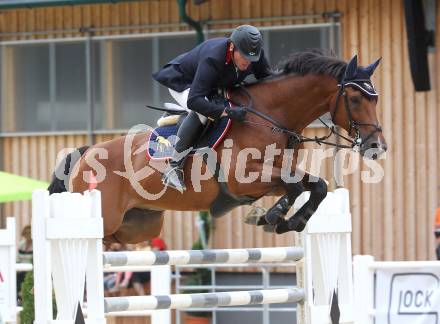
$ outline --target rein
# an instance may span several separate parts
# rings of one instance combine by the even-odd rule
[[[354,129],[355,135],[354,139],[347,137],[336,131],[335,126],[330,126],[320,118],[317,119],[330,131],[327,135],[320,137],[314,136],[316,137],[311,138],[290,130],[282,125],[282,124],[268,115],[254,109],[252,96],[245,87],[240,87],[240,91],[241,89],[249,99],[249,105],[243,108],[247,111],[271,123],[271,126],[248,121],[244,121],[244,123],[268,127],[274,132],[282,133],[288,135],[288,148],[292,148],[296,144],[308,142],[314,142],[319,145],[323,144],[332,146],[338,148],[347,148],[352,149],[355,147],[359,147],[377,132],[381,132],[382,128],[377,124],[372,124],[360,122],[353,120],[346,92],[345,91],[346,82],[342,81],[338,86],[340,87],[336,101],[334,110],[331,114],[332,122],[334,118],[338,107],[339,100],[341,96],[344,98],[344,105],[349,121],[350,131]],[[374,127],[374,129],[364,141],[360,136],[360,131],[358,127],[362,125]],[[326,141],[334,134],[347,142],[351,145],[345,145]],[[363,80],[352,80],[349,82],[358,81],[365,81]]]

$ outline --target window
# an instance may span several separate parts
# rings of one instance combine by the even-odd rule
[[[34,130],[41,131],[50,129],[51,119],[52,113],[50,103],[49,66],[49,45],[24,45],[22,46],[17,46],[8,51],[5,60],[13,65],[8,69],[13,69],[14,74],[11,83],[3,93],[7,106],[7,115],[13,115],[9,119],[15,123],[15,125],[5,125],[12,130],[19,131]]]
[[[178,53],[182,53],[190,50],[197,45],[196,37],[193,35],[187,35],[179,38],[163,37],[159,38],[159,50],[160,54],[159,59],[159,67],[161,67],[171,60],[176,57]],[[163,86],[159,85],[159,89],[160,99],[161,102],[174,102],[174,100],[169,93],[168,89]]]
[[[114,127],[119,128],[128,128],[133,125],[146,121],[148,112],[145,108],[145,104],[153,104],[155,101],[153,90],[153,82],[151,75],[153,71],[152,62],[153,61],[152,52],[153,41],[150,39],[144,39],[140,40],[125,40],[111,41],[112,48],[114,57],[112,66],[106,66],[113,69],[114,83],[113,89],[115,105],[114,110],[116,114]]]
[[[266,50],[270,61],[274,67],[286,59],[289,55],[291,53],[313,48],[324,48],[329,49],[330,47],[328,33],[329,33],[329,29],[318,28],[310,26],[312,27],[293,30],[278,29],[280,30],[269,30],[263,31],[263,38],[264,36]]]
[[[3,100],[3,116],[14,121],[14,125],[2,125],[7,130],[20,132],[35,131],[55,131],[85,129],[87,125],[87,109],[85,73],[85,53],[84,44],[80,43],[51,43],[53,44],[21,45],[10,47],[6,52],[4,64],[8,62],[13,66],[7,67],[12,70],[13,76],[12,80],[8,80],[9,84],[6,88],[2,87]]]
[[[47,42],[3,43],[0,54],[1,70],[0,91],[0,132],[12,133],[19,132],[85,131],[90,129],[90,120],[94,120],[93,130],[127,129],[138,123],[153,125],[161,113],[145,108],[146,104],[157,105],[172,99],[167,89],[153,80],[150,75],[177,55],[193,48],[196,44],[195,33],[168,33],[150,38],[148,34],[135,38],[130,35],[110,36],[106,38],[92,39],[90,48],[85,38],[67,42],[60,40],[47,40]],[[276,65],[292,52],[314,47],[329,48],[339,44],[339,25],[321,24],[315,25],[265,27],[261,28],[265,42],[265,50],[272,65]],[[216,37],[220,34],[215,31],[209,31],[210,37]]]
[[[86,129],[89,107],[87,97],[86,62],[85,44],[81,43],[74,43],[72,44],[55,44],[54,47],[55,64],[53,76],[49,78],[55,89],[53,96],[48,104],[52,106],[53,111],[51,130],[54,129],[58,131],[67,130],[71,130]]]

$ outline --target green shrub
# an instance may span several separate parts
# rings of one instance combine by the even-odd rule
[[[20,314],[21,324],[33,324],[35,315],[34,312],[34,308],[33,279],[33,272],[31,271],[26,274],[21,288],[22,302],[23,311]]]
[[[35,316],[34,307],[34,295],[33,291],[34,283],[33,271],[27,272],[21,288],[22,302],[23,311],[20,314],[20,320],[21,324],[33,324]],[[53,314],[55,317],[56,311],[56,303],[53,299]]]

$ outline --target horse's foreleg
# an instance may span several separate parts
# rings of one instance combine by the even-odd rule
[[[281,169],[276,169],[272,175],[281,185],[286,193],[267,211],[265,215],[264,215],[258,220],[257,225],[269,225],[271,231],[274,226],[279,224],[285,221],[285,217],[298,196],[305,190],[302,183],[300,181],[290,182],[286,182],[283,177]],[[292,179],[292,173],[287,177]]]
[[[275,225],[279,224],[284,221],[284,218],[288,212],[298,196],[304,191],[304,186],[300,183],[287,183],[283,182],[283,186],[285,187],[286,193],[269,209],[265,215],[261,217],[257,223],[257,225],[267,225],[265,224]]]
[[[305,173],[302,183],[305,189],[311,191],[309,200],[291,217],[288,220],[281,223],[276,227],[276,232],[280,234],[293,230],[299,232],[303,231],[307,223],[307,222],[317,209],[319,205],[325,198],[327,194],[327,185],[324,179],[311,176],[309,173]]]

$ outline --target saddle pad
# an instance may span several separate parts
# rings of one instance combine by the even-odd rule
[[[153,160],[165,160],[171,158],[174,147],[177,140],[176,134],[178,129],[177,125],[169,125],[155,128],[150,134],[148,142],[147,158]],[[194,146],[194,148],[190,154],[194,154],[197,149],[208,147],[214,149],[220,144],[230,127],[232,121],[227,117],[222,117],[219,121],[211,125],[209,129],[205,133],[202,138],[200,138]]]

